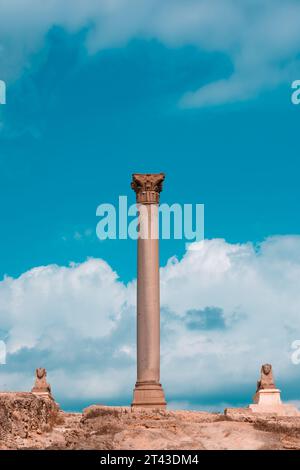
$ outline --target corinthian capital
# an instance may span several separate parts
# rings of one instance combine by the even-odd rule
[[[148,204],[159,204],[159,196],[162,189],[162,184],[165,178],[164,172],[157,174],[133,174],[132,177],[131,188],[135,191],[137,203]]]

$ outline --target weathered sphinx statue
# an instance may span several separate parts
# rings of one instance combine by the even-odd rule
[[[299,410],[293,405],[282,403],[281,398],[281,391],[278,389],[276,387],[273,375],[272,364],[264,364],[261,368],[261,375],[260,379],[257,383],[257,389],[255,394],[253,398],[253,403],[248,406],[250,410],[255,413],[270,413],[274,414],[278,416],[300,416]]]
[[[51,395],[51,388],[50,384],[48,384],[46,379],[47,373],[45,368],[37,368],[36,371],[36,375],[34,387],[32,388],[32,392],[35,393],[46,393],[50,395]]]
[[[272,365],[270,364],[263,364],[261,368],[261,377],[259,381],[257,383],[257,388],[256,392],[263,389],[276,389],[273,376]]]

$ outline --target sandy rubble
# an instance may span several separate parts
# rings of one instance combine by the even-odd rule
[[[67,413],[60,411],[55,403],[51,400],[37,397],[31,393],[0,393],[0,449],[100,449],[107,450],[120,449],[212,450],[235,449],[239,450],[256,449],[300,449],[300,417],[278,417],[274,415],[258,415],[244,409],[231,409],[222,414],[193,411],[158,411],[145,410],[132,412],[130,408],[98,406],[94,405],[86,409],[81,413]]]

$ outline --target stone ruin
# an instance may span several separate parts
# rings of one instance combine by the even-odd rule
[[[33,393],[37,395],[44,396],[52,398],[51,389],[51,387],[46,378],[47,377],[47,373],[45,368],[37,368],[36,371],[36,375],[35,382],[34,386],[31,391]]]
[[[273,370],[271,364],[264,364],[261,368],[261,374],[260,378],[257,383],[257,389],[255,394],[253,398],[254,403],[249,405],[250,410],[255,413],[268,413],[275,414],[279,416],[300,416],[300,413],[296,407],[292,405],[282,403],[281,398],[281,391],[276,387],[273,375]]]

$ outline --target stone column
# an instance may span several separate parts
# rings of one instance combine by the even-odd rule
[[[137,286],[137,380],[134,391],[132,407],[166,408],[166,403],[164,393],[160,381],[160,295],[159,272],[159,249],[158,216],[159,197],[162,189],[162,183],[165,177],[163,173],[158,174],[134,174],[131,186],[136,193],[136,197],[139,214],[138,261]]]

